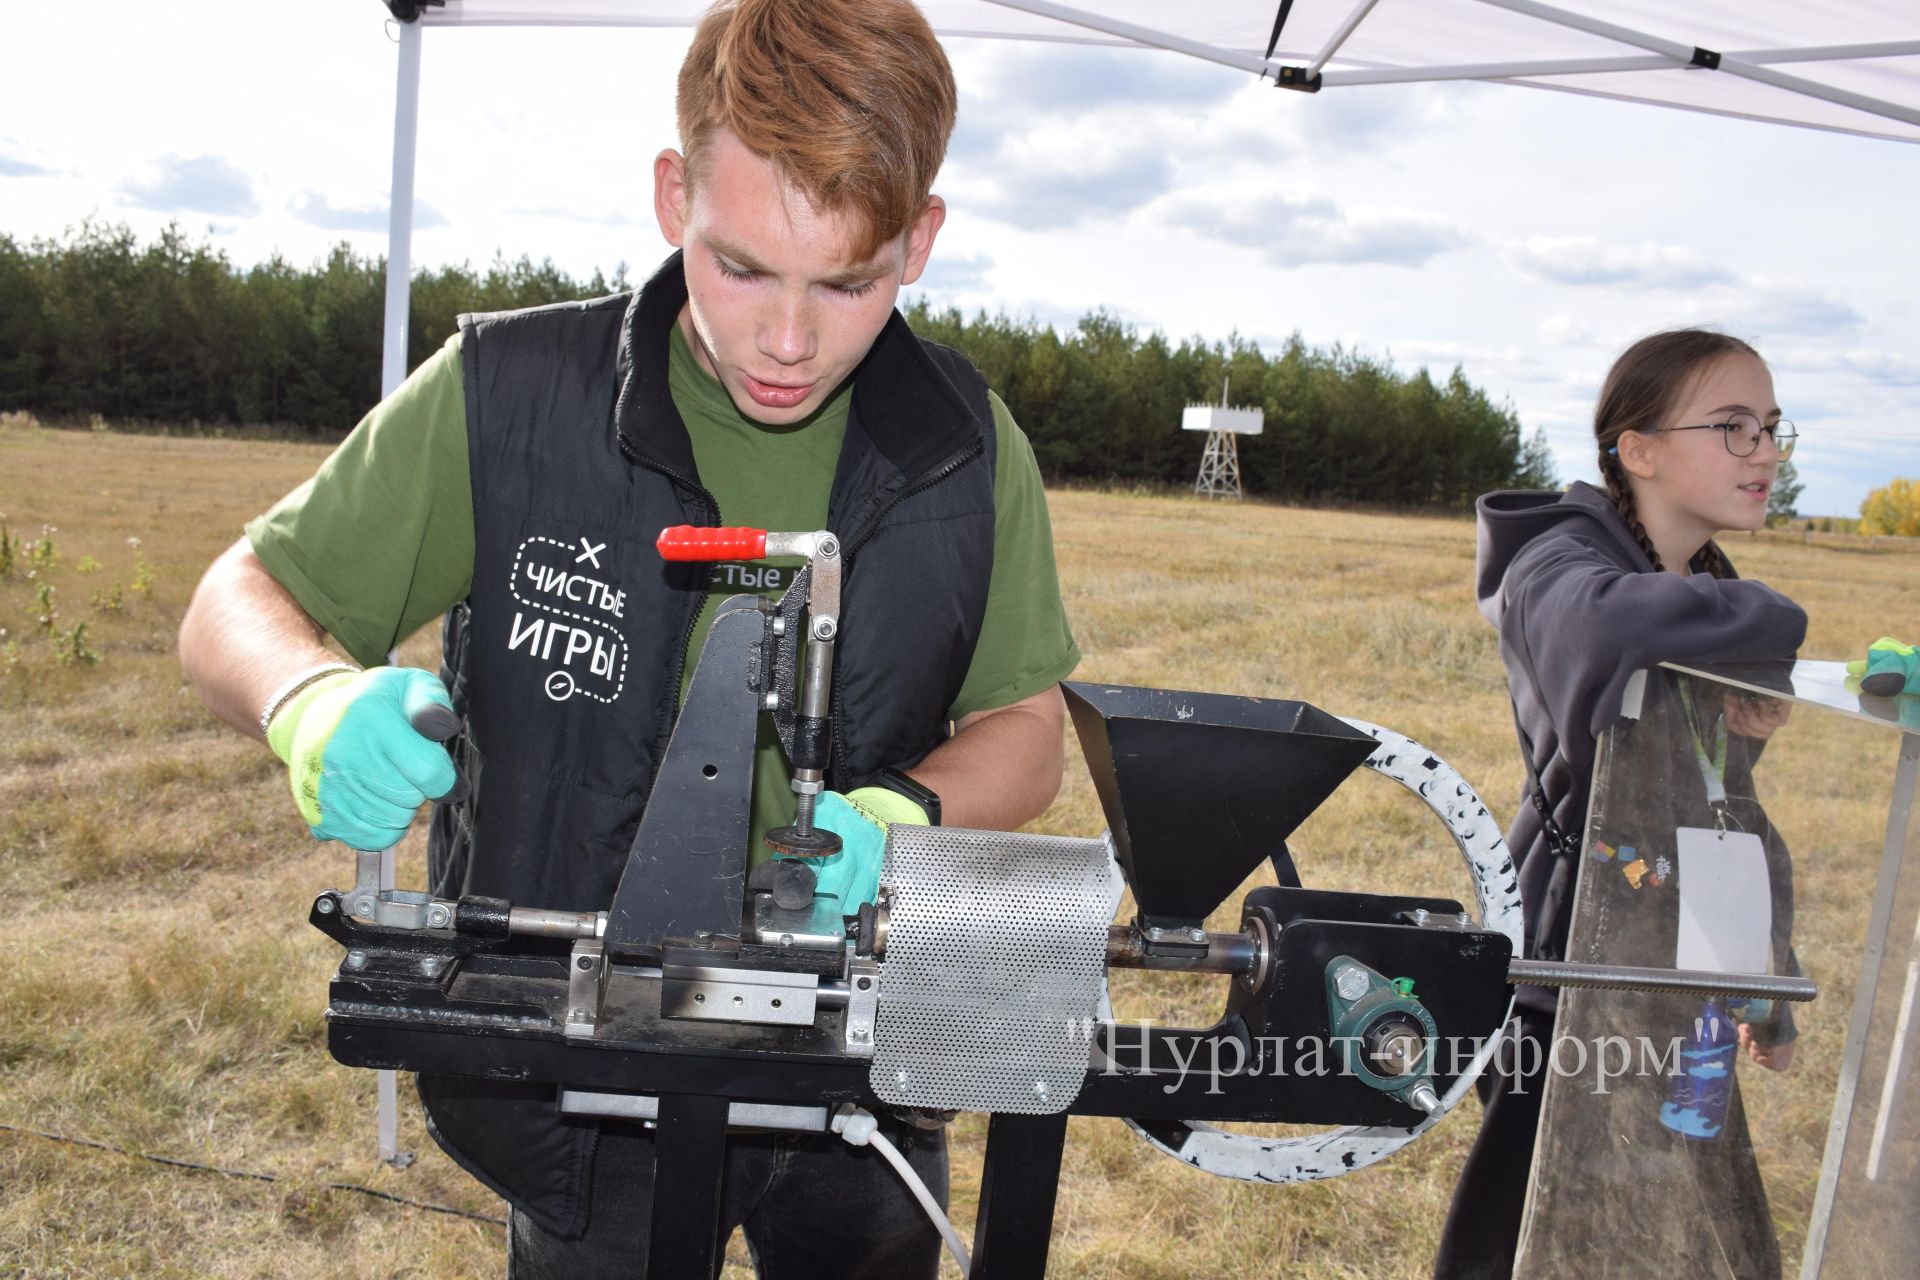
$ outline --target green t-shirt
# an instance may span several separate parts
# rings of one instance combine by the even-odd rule
[[[246,526],[248,539],[267,570],[362,664],[380,663],[401,641],[469,594],[474,566],[474,527],[459,339],[457,333],[368,415],[311,478]],[[1080,658],[1061,604],[1045,497],[1030,444],[998,396],[990,396],[996,433],[994,562],[979,642],[949,717],[1002,707],[1038,693],[1070,674]],[[851,383],[801,423],[770,426],[741,415],[719,382],[701,370],[678,325],[670,330],[669,391],[691,437],[698,472],[728,525],[799,531],[823,528],[852,393]],[[792,817],[791,771],[764,716],[756,749],[753,836]],[[798,561],[774,562],[778,574],[765,574],[761,565],[718,565],[689,650],[696,655],[720,602],[746,590],[777,597]]]

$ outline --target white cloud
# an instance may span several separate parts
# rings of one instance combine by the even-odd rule
[[[252,177],[226,158],[205,154],[191,157],[167,156],[157,163],[151,176],[123,181],[116,189],[136,207],[169,213],[193,212],[232,216],[257,214],[261,208]]]
[[[1594,340],[1593,336],[1583,324],[1570,315],[1558,314],[1549,317],[1538,325],[1536,331],[1540,340],[1548,345],[1557,347],[1590,345]]]
[[[1729,280],[1729,274],[1688,247],[1647,242],[1636,245],[1609,244],[1591,236],[1534,236],[1505,246],[1510,263],[1525,273],[1562,284],[1675,289],[1688,289]]]
[[[349,204],[336,204],[320,193],[304,190],[289,203],[289,210],[296,219],[324,230],[340,232],[384,232],[388,230],[390,211],[387,202],[364,202]],[[447,218],[430,205],[416,197],[413,206],[413,224],[416,230],[447,226]]]
[[[1774,369],[1801,372],[1847,372],[1857,374],[1869,381],[1892,387],[1920,387],[1920,357],[1911,354],[1874,350],[1827,350],[1801,346],[1768,353],[1768,362]]]
[[[1391,208],[1344,208],[1328,198],[1271,191],[1251,194],[1223,188],[1179,194],[1162,201],[1156,212],[1167,225],[1193,231],[1225,243],[1257,250],[1268,262],[1281,268],[1311,263],[1375,263],[1409,267],[1422,265],[1437,256],[1471,243],[1471,236],[1459,226],[1427,213]]]

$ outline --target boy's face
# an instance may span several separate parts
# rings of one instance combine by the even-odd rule
[[[843,211],[822,211],[728,132],[716,129],[705,143],[697,188],[688,186],[684,157],[669,149],[655,159],[656,213],[667,242],[683,249],[689,301],[680,319],[700,365],[720,381],[741,413],[761,423],[782,424],[800,421],[820,406],[863,359],[892,313],[900,288],[919,278],[944,217],[944,202],[932,196],[907,232],[868,260],[849,261],[863,226]]]

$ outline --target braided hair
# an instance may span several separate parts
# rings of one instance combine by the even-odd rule
[[[1613,448],[1626,431],[1657,429],[1678,403],[1695,377],[1714,361],[1731,354],[1759,355],[1750,345],[1727,334],[1704,328],[1683,328],[1654,333],[1632,344],[1614,363],[1601,390],[1594,421],[1599,470],[1607,492],[1631,534],[1656,571],[1666,569],[1640,518],[1628,475]],[[1695,558],[1694,568],[1717,578],[1727,576],[1728,567],[1716,544],[1710,541]]]

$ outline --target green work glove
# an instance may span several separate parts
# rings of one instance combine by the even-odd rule
[[[326,676],[301,690],[274,717],[267,730],[268,744],[289,767],[290,784],[297,806],[317,839],[338,840],[358,850],[383,850],[399,842],[422,802],[447,796],[458,784],[458,775],[446,749],[439,744],[459,729],[448,693],[437,676],[414,668],[381,667]]]
[[[1891,697],[1904,693],[1920,694],[1920,649],[1884,635],[1869,646],[1866,659],[1847,663],[1848,672],[1859,678],[1861,690],[1874,696]]]
[[[840,898],[842,914],[852,915],[861,904],[874,901],[878,888],[887,830],[893,822],[928,826],[926,814],[912,799],[882,787],[862,787],[844,795],[829,791],[818,796],[813,823],[838,835],[842,841],[841,851],[824,858],[809,860],[816,874],[816,893]]]

